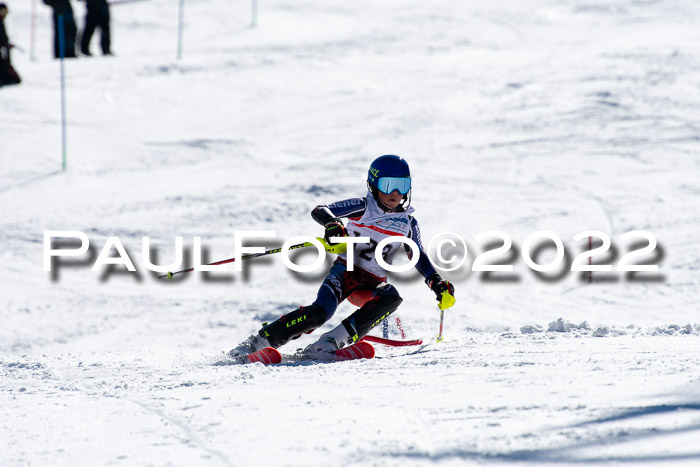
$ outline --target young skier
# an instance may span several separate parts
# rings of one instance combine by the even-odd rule
[[[346,245],[333,244],[332,237],[357,236],[369,237],[371,242],[354,244],[354,271],[347,270],[347,253],[340,253],[323,282],[313,303],[295,310],[268,324],[228,353],[231,358],[240,358],[267,347],[277,348],[305,333],[309,333],[321,326],[332,317],[338,305],[346,298],[359,308],[334,329],[322,335],[317,341],[306,348],[305,353],[332,352],[355,343],[396,310],[402,301],[396,288],[386,282],[386,272],[376,261],[375,248],[380,241],[388,236],[405,236],[414,241],[420,249],[420,257],[415,268],[425,277],[425,281],[445,309],[454,304],[454,287],[438,274],[423,249],[418,223],[413,216],[414,209],[410,207],[411,193],[411,181],[408,163],[401,157],[394,155],[384,155],[373,161],[369,169],[367,182],[369,191],[364,198],[353,198],[327,205],[317,206],[311,213],[313,219],[325,228],[323,242],[328,251],[337,252]],[[401,243],[388,243],[381,253],[384,260],[390,264]],[[347,227],[340,218],[349,218]],[[411,255],[411,249],[406,245],[406,251]]]

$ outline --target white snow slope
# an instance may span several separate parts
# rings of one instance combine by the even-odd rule
[[[6,22],[11,40],[26,50],[12,53],[23,83],[0,91],[0,465],[587,465],[700,465],[700,47],[700,3],[680,0],[563,0],[326,2],[318,0],[260,2],[259,25],[251,28],[251,3],[219,0],[187,1],[183,59],[176,60],[178,1],[152,0],[112,7],[114,57],[102,57],[93,38],[93,57],[66,61],[68,169],[61,173],[60,63],[51,58],[50,10],[39,1],[7,0],[11,12]],[[175,237],[182,236],[190,265],[195,236],[201,237],[208,261],[232,257],[235,230],[275,230],[277,239],[256,244],[279,245],[290,236],[322,233],[308,213],[316,205],[365,194],[366,169],[377,155],[400,154],[410,162],[413,175],[413,202],[425,242],[447,230],[467,239],[470,259],[448,277],[455,282],[457,304],[445,313],[445,341],[422,348],[377,348],[376,359],[357,362],[226,365],[223,354],[266,322],[312,300],[332,258],[316,272],[300,275],[285,269],[279,255],[247,261],[245,273],[194,273],[173,281],[157,280],[142,262],[142,237],[148,236],[163,265],[175,259]],[[659,241],[656,250],[635,261],[660,265],[657,274],[594,273],[592,285],[585,274],[566,270],[587,244],[572,237],[593,228],[610,236],[617,255],[595,261],[614,265],[633,246],[619,237],[632,229],[649,231]],[[439,330],[435,298],[415,272],[390,277],[405,299],[398,312],[410,336],[430,340]],[[538,277],[520,255],[526,237],[539,229],[557,233],[568,250],[562,267]],[[43,271],[44,231],[78,230],[89,236],[91,254],[65,259],[51,272]],[[476,255],[501,243],[493,237],[477,241],[475,235],[497,229],[512,237],[513,248],[495,260],[515,265],[512,273],[485,274],[470,271]],[[109,237],[119,237],[137,268],[134,274],[119,266],[90,269]],[[283,348],[289,354],[335,325],[354,308],[345,302],[322,329]],[[37,8],[36,61],[30,61],[31,4]],[[536,258],[543,265],[554,257],[551,247]],[[79,24],[83,24],[83,3],[74,2]]]

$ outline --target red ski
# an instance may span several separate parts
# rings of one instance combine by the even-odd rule
[[[369,342],[360,341],[353,345],[336,351],[331,353],[324,353],[329,356],[332,355],[336,358],[334,359],[343,361],[359,359],[369,359],[374,358],[375,354],[374,348]],[[267,347],[246,356],[244,362],[250,362],[254,363],[259,362],[265,365],[272,365],[282,363],[282,356],[278,350],[270,347]],[[298,360],[315,359],[324,354],[307,354],[302,356],[292,357],[291,361]]]
[[[409,340],[395,340],[389,339],[368,335],[367,335],[362,338],[363,341],[367,341],[381,344],[389,346],[410,346],[421,345],[423,341],[421,339]]]
[[[369,359],[374,358],[375,354],[374,348],[369,342],[360,341],[355,344],[351,346],[333,352],[333,354],[343,360],[365,359]]]
[[[280,352],[276,349],[271,347],[267,347],[246,356],[248,361],[254,363],[258,362],[262,363],[266,365],[275,364],[281,363],[282,359]]]

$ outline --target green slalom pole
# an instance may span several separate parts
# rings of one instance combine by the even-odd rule
[[[179,4],[178,27],[178,35],[177,56],[177,60],[181,59],[182,55],[183,47],[183,40],[184,31],[183,33],[184,25],[184,8],[185,0],[180,0]]]
[[[253,28],[257,27],[258,21],[258,0],[252,0],[251,9],[251,27],[254,27]]]
[[[61,98],[62,128],[62,169],[64,172],[67,168],[67,149],[66,110],[65,87],[65,69],[64,65],[65,55],[65,38],[64,34],[65,30],[64,19],[64,15],[59,15],[58,18],[60,61],[60,76]]]

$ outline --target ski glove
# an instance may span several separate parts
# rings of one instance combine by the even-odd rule
[[[438,302],[438,307],[442,310],[452,307],[456,301],[454,297],[454,287],[449,281],[445,281],[439,274],[435,273],[426,279],[426,283],[432,291],[436,294],[436,298]]]
[[[333,237],[344,237],[348,236],[348,232],[342,221],[338,218],[334,218],[325,224],[324,240],[329,244],[331,243],[330,238]]]

